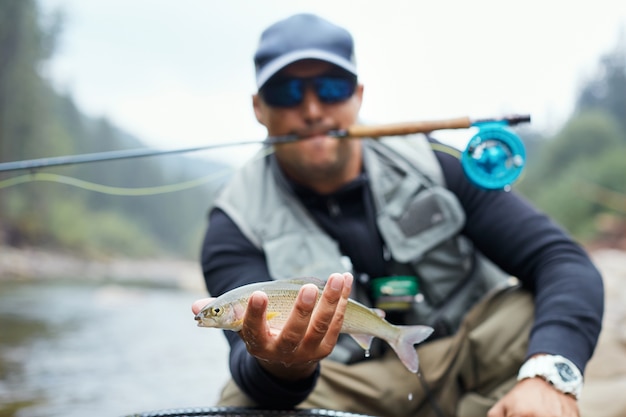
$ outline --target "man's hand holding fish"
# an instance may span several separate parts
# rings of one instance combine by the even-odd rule
[[[333,350],[342,326],[349,295],[352,287],[353,276],[349,273],[330,275],[317,305],[318,289],[314,284],[305,284],[301,288],[291,311],[282,329],[270,327],[267,318],[269,313],[267,309],[269,301],[267,294],[261,291],[255,291],[248,300],[239,334],[251,355],[255,356],[266,371],[282,379],[289,380],[299,380],[311,375],[315,371],[318,361],[329,355]],[[198,314],[212,299],[202,299],[195,302],[192,307],[193,314]]]

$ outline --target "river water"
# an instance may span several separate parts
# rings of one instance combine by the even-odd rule
[[[220,330],[197,328],[189,306],[202,294],[175,289],[144,288],[113,285],[50,284],[36,283],[0,283],[0,416],[39,417],[85,417],[117,417],[139,412],[174,408],[214,406],[220,388],[228,377],[226,340]]]

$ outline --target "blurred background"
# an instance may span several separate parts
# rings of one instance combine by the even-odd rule
[[[512,113],[530,113],[533,122],[515,129],[526,145],[528,161],[524,176],[512,187],[550,215],[588,249],[604,273],[607,286],[606,327],[588,376],[606,382],[597,398],[602,406],[604,395],[626,392],[626,370],[614,365],[626,362],[626,147],[626,4],[622,1],[547,2],[536,0],[520,3],[494,0],[421,2],[393,0],[384,2],[280,1],[132,0],[0,0],[0,162],[138,148],[175,149],[264,138],[264,130],[255,122],[250,102],[255,89],[252,57],[261,31],[268,25],[295,12],[315,12],[349,29],[355,38],[357,63],[364,87],[363,123],[387,123],[460,117],[487,118]],[[256,144],[225,149],[16,172],[0,172],[0,416],[113,416],[154,409],[212,405],[228,373],[226,343],[220,331],[196,328],[189,306],[205,293],[198,258],[208,209],[215,192],[235,168],[260,148]],[[438,139],[463,149],[475,131],[436,131]],[[626,415],[626,406],[617,405],[615,416]]]

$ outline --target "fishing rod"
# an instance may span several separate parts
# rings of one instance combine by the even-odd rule
[[[437,130],[479,128],[478,133],[471,138],[467,147],[461,156],[461,162],[468,178],[478,186],[488,189],[499,189],[506,188],[517,179],[525,163],[525,151],[521,139],[508,128],[521,123],[530,122],[530,115],[511,115],[506,117],[473,120],[468,117],[462,117],[442,120],[420,121],[380,125],[355,125],[348,128],[328,131],[327,135],[339,138],[379,138],[389,136],[399,136],[420,133],[430,133]],[[35,170],[40,168],[154,156],[182,153],[255,144],[269,145],[293,142],[307,138],[304,136],[294,135],[271,136],[263,140],[227,142],[194,147],[169,150],[161,150],[146,148],[92,153],[33,159],[0,163],[0,172],[6,172],[24,170]]]

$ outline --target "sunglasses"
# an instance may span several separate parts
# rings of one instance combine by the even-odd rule
[[[346,100],[354,94],[357,84],[357,80],[355,76],[340,75],[322,75],[317,77],[301,78],[280,77],[269,81],[261,88],[259,92],[264,101],[271,107],[278,107],[285,108],[292,107],[302,104],[307,87],[311,86],[320,101],[325,104],[329,104],[338,103]]]

